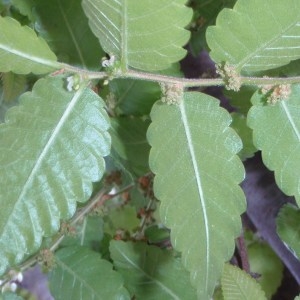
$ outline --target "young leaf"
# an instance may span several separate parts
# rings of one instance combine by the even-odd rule
[[[39,80],[35,85],[32,92],[24,94],[20,99],[21,105],[8,111],[6,115],[6,123],[0,125],[0,194],[0,204],[2,208],[0,212],[0,275],[10,265],[20,262],[25,255],[37,250],[40,245],[43,236],[49,236],[59,229],[61,219],[69,218],[74,214],[76,207],[76,201],[86,202],[92,191],[92,181],[98,181],[102,177],[105,167],[103,156],[109,155],[110,146],[110,137],[107,132],[109,125],[109,121],[100,98],[88,88],[82,86],[75,92],[69,92],[64,89],[64,83],[62,79],[52,77]]]
[[[236,267],[229,264],[225,264],[223,273],[221,281],[221,284],[223,292],[224,300],[267,300],[266,296],[257,282],[246,273],[240,269]]]
[[[285,205],[280,211],[276,221],[277,225],[277,232],[280,237],[299,259],[300,257],[300,247],[299,243],[300,233],[300,210],[292,205]]]
[[[149,128],[148,137],[151,146],[150,157],[150,167],[156,175],[154,182],[154,193],[161,202],[160,213],[162,220],[171,230],[172,244],[178,251],[182,251],[183,263],[190,272],[193,286],[198,287],[198,299],[208,299],[212,296],[216,283],[220,278],[224,262],[232,256],[234,249],[234,238],[239,234],[241,226],[240,215],[245,209],[245,201],[243,193],[238,184],[244,177],[243,165],[236,155],[241,148],[241,142],[236,133],[229,126],[231,118],[228,112],[219,107],[219,103],[216,99],[201,93],[190,92],[185,94],[180,105],[169,105],[159,102],[155,104],[151,113],[152,123]]]
[[[0,54],[1,58],[0,63],[0,72],[7,72],[11,71],[18,74],[27,74],[31,72],[37,74],[48,73],[60,68],[60,64],[56,61],[56,57],[44,40],[36,36],[35,32],[30,28],[26,26],[22,26],[15,20],[9,17],[4,18],[0,16]]]
[[[100,69],[101,59],[104,55],[104,53],[100,46],[98,41],[91,31],[88,25],[88,21],[81,7],[81,0],[53,1],[34,0],[35,24],[35,28],[40,34],[49,44],[51,48],[61,60],[70,64],[79,65],[86,68]]]
[[[150,246],[143,243],[134,243],[119,241],[111,241],[110,246],[110,250],[113,261],[116,268],[123,276],[126,288],[138,299],[148,300],[153,299],[163,300],[174,299],[178,300],[183,299],[189,299],[187,300],[197,299],[196,292],[190,285],[188,272],[183,267],[179,258],[174,257],[173,253],[169,251],[163,250],[155,246]]]
[[[258,149],[262,151],[262,156],[264,163],[270,170],[275,171],[275,179],[277,184],[284,193],[290,196],[295,195],[297,203],[300,203],[300,120],[299,116],[300,108],[299,98],[300,94],[300,85],[294,85],[288,100],[283,100],[274,105],[266,105],[265,96],[257,91],[252,98],[252,102],[254,106],[250,109],[248,116],[248,126],[253,129],[253,138],[254,144]]]
[[[211,50],[210,55],[215,62],[220,62],[225,61],[232,65],[235,65],[236,69],[245,73],[266,70],[274,68],[288,64],[292,60],[300,58],[300,49],[299,45],[300,33],[300,8],[298,0],[288,0],[284,2],[276,0],[238,0],[233,9],[224,9],[219,15],[217,19],[216,26],[209,27],[207,31],[207,42]],[[258,13],[258,9],[263,12],[265,13]],[[285,8],[288,8],[288,15]]]
[[[111,55],[114,55],[121,63],[123,70],[130,66],[131,67],[144,70],[162,70],[168,68],[173,63],[178,61],[184,57],[186,52],[182,47],[189,40],[189,33],[183,28],[188,25],[192,17],[192,10],[184,5],[187,0],[146,0],[142,1],[130,0],[116,0],[108,2],[104,0],[93,1],[89,0],[83,0],[82,5],[86,15],[89,19],[89,23],[93,32],[98,38],[104,50]]]
[[[49,278],[51,291],[56,300],[65,299],[79,300],[86,299],[101,299],[105,300],[112,299],[130,299],[130,297],[123,285],[123,279],[117,272],[113,271],[113,266],[107,261],[101,258],[99,254],[84,247],[67,247],[58,251],[55,256],[56,265],[50,274]]]

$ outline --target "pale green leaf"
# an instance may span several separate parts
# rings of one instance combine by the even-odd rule
[[[33,19],[33,12],[34,0],[10,0],[10,1],[14,7],[15,6],[20,12],[20,13],[26,16],[31,20]],[[54,2],[52,1],[51,1],[52,3]]]
[[[171,236],[172,244],[178,251],[182,251],[183,263],[190,272],[193,285],[198,288],[198,299],[208,299],[212,296],[215,286],[221,275],[224,262],[232,256],[234,249],[234,239],[239,233],[241,228],[240,215],[245,209],[245,199],[242,191],[238,184],[244,179],[244,171],[243,166],[236,154],[241,148],[241,142],[236,133],[228,127],[231,122],[231,118],[228,112],[219,107],[219,103],[216,99],[201,93],[190,92],[185,94],[180,105],[169,105],[159,102],[155,104],[151,113],[152,123],[149,128],[148,137],[151,146],[150,157],[150,167],[155,174],[154,187],[155,194],[161,202],[160,213],[163,223],[171,229]]]
[[[27,83],[26,78],[24,75],[13,74],[12,72],[2,73],[3,91],[3,99],[5,102],[9,102],[15,100],[19,95],[25,91]]]
[[[24,256],[38,249],[43,236],[49,236],[59,229],[61,219],[68,219],[74,214],[76,207],[76,201],[84,202],[89,198],[92,192],[92,182],[100,180],[105,170],[105,165],[103,157],[109,154],[110,146],[110,137],[107,131],[109,126],[108,117],[103,107],[104,103],[97,95],[88,88],[81,87],[75,92],[69,92],[64,89],[64,81],[58,78],[51,77],[37,81],[32,92],[25,93],[20,99],[20,105],[9,110],[6,115],[6,123],[0,125],[0,194],[0,204],[2,208],[0,212],[0,274],[9,266],[20,262]]]
[[[292,205],[285,205],[280,211],[276,221],[277,223],[277,232],[280,237],[293,252],[300,259],[300,242],[299,244],[300,238],[300,210]]]
[[[174,257],[173,253],[169,251],[163,250],[155,246],[150,246],[144,243],[135,243],[119,241],[111,241],[110,246],[110,250],[113,262],[118,272],[122,274],[125,282],[125,287],[138,299],[148,300],[152,299],[161,300],[188,300],[197,299],[196,294],[196,290],[190,285],[189,274],[183,267],[179,258]]]
[[[11,71],[18,74],[27,74],[31,72],[37,74],[48,73],[60,68],[60,64],[56,61],[56,57],[44,40],[41,38],[37,37],[36,33],[30,28],[26,26],[22,26],[15,20],[9,17],[4,18],[0,16],[0,60],[0,72],[7,72]]]
[[[225,264],[223,273],[221,281],[221,284],[223,292],[224,300],[267,300],[267,299],[259,284],[251,277],[246,273],[240,269],[236,267],[229,264]]]
[[[298,296],[293,300],[300,300],[300,296]]]
[[[276,292],[281,283],[283,276],[283,265],[281,261],[268,244],[261,242],[253,242],[248,246],[247,251],[250,267],[252,273],[261,275],[257,278],[257,282],[261,285],[262,290],[265,292],[267,298],[271,299],[272,295]]]
[[[275,171],[275,179],[277,184],[284,193],[288,195],[294,195],[299,204],[300,202],[300,120],[299,116],[300,112],[300,104],[299,100],[300,94],[300,85],[294,85],[290,96],[288,100],[283,100],[274,105],[268,105],[264,96],[258,92],[255,93],[252,99],[253,106],[250,110],[248,116],[248,126],[253,129],[253,139],[255,147],[262,151],[262,156],[264,163],[270,170]]]
[[[115,0],[111,1],[101,0],[83,0],[83,8],[89,20],[90,26],[93,32],[98,38],[103,48],[106,52],[120,60],[123,68],[131,67],[144,70],[162,70],[168,68],[173,63],[178,61],[184,57],[187,52],[181,47],[185,45],[189,38],[189,32],[183,28],[187,26],[192,16],[192,10],[184,5],[187,0],[145,0],[141,1],[131,0]]]
[[[106,300],[125,300],[130,298],[128,292],[124,287],[122,276],[113,270],[113,266],[107,261],[101,258],[99,254],[83,247],[67,247],[58,251],[55,256],[56,266],[49,275],[50,285],[51,291],[56,300],[64,300],[68,299],[77,300],[93,299]]]
[[[233,9],[224,9],[219,15],[216,22],[216,26],[209,27],[207,31],[207,41],[211,51],[210,55],[215,62],[220,62],[224,61],[236,66],[237,70],[244,72],[255,72],[275,68],[287,64],[291,61],[300,58],[300,49],[299,45],[300,37],[300,4],[298,0],[288,0],[284,1],[272,0],[238,0]],[[265,13],[258,13],[262,11]]]
[[[105,55],[99,44],[98,39],[94,36],[89,27],[87,18],[84,13],[81,6],[81,0],[54,1],[34,0],[29,0],[34,2],[35,28],[39,33],[49,44],[52,50],[56,53],[60,60],[74,65],[78,65],[86,68],[95,69],[99,69],[101,62],[101,58]]]
[[[0,300],[24,300],[24,298],[19,295],[15,294],[17,293],[9,292],[5,292],[7,293],[3,293],[2,296],[0,293]]]

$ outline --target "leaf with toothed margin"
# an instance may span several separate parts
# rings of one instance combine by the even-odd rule
[[[154,106],[151,113],[152,122],[148,131],[148,139],[152,148],[150,152],[150,167],[155,174],[154,191],[157,198],[161,201],[160,214],[165,225],[171,229],[171,241],[175,249],[182,252],[182,262],[191,273],[191,282],[198,290],[198,299],[211,299],[216,283],[220,279],[224,263],[232,256],[234,249],[234,238],[239,235],[241,228],[240,214],[245,211],[245,198],[238,184],[244,179],[244,168],[236,154],[242,147],[241,141],[237,135],[229,126],[231,122],[230,114],[219,106],[218,100],[203,93],[185,92],[182,101],[179,105],[168,105],[158,101]]]
[[[6,114],[5,123],[0,125],[0,221],[0,275],[4,272],[7,268],[20,262],[27,255],[31,254],[40,247],[43,236],[49,236],[55,233],[59,228],[61,219],[68,219],[74,214],[77,201],[84,202],[89,198],[92,192],[92,182],[99,181],[105,170],[104,156],[108,155],[110,150],[110,137],[107,131],[109,127],[109,120],[100,97],[84,85],[75,92],[68,92],[64,87],[64,80],[52,77],[40,80],[33,86],[33,91],[23,94],[20,99],[20,105],[12,108]]]

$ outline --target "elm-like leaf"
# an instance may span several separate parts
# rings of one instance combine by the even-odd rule
[[[7,72],[11,71],[18,74],[27,74],[31,72],[37,74],[41,74],[48,73],[61,68],[60,64],[57,62],[55,54],[50,49],[46,42],[42,38],[38,37],[32,29],[26,26],[22,26],[15,20],[9,17],[0,17],[0,72]]]
[[[287,64],[291,61],[300,58],[300,4],[298,0],[288,0],[284,1],[272,0],[238,0],[232,9],[224,9],[217,18],[216,25],[208,28],[206,36],[208,44],[211,50],[210,56],[217,63],[225,61],[232,65],[236,66],[237,70],[247,73],[254,72],[276,68]],[[259,14],[258,9],[264,12]],[[289,13],[286,12],[287,7]]]
[[[55,256],[56,265],[50,274],[49,278],[51,291],[56,300],[60,300],[70,299],[75,300],[94,299],[105,300],[116,299],[129,300],[130,298],[128,291],[124,288],[124,284],[121,275],[114,271],[111,263],[101,258],[100,254],[83,247],[75,246],[73,247],[67,247],[58,251]]]
[[[75,92],[68,92],[64,87],[64,81],[59,78],[50,77],[45,79],[40,79],[34,86],[33,91],[25,94],[20,98],[20,105],[9,110],[6,115],[6,123],[0,125],[0,203],[1,207],[0,214],[0,271],[1,275],[9,266],[19,263],[27,255],[32,253],[38,249],[44,236],[50,236],[59,229],[61,219],[68,219],[74,214],[76,207],[76,201],[84,202],[89,198],[92,192],[92,182],[100,180],[105,170],[104,156],[108,155],[110,150],[110,137],[107,131],[109,127],[109,120],[100,97],[83,85]]]
[[[152,122],[148,131],[148,139],[152,148],[150,152],[150,167],[155,174],[154,187],[155,196],[161,201],[160,212],[162,222],[171,229],[171,241],[175,249],[182,252],[182,262],[191,273],[191,279],[193,286],[198,288],[198,299],[211,299],[216,283],[220,279],[224,263],[232,256],[234,249],[234,238],[240,233],[241,227],[240,214],[245,211],[245,198],[238,184],[244,179],[244,168],[236,154],[242,147],[241,141],[237,135],[229,126],[231,122],[230,114],[219,106],[219,102],[213,97],[201,93],[189,92],[184,94],[182,101],[179,105],[168,105],[161,102],[155,104],[151,113]]]
[[[277,184],[282,191],[289,196],[295,196],[297,203],[300,204],[300,120],[299,116],[300,112],[300,105],[299,101],[300,93],[300,85],[293,85],[291,93],[288,99],[280,101],[274,105],[268,105],[264,95],[257,91],[252,98],[253,107],[250,110],[247,117],[249,127],[253,129],[253,141],[256,148],[262,151],[263,162],[270,170],[275,171],[275,179]]]
[[[162,70],[171,66],[171,64],[180,60],[185,56],[186,52],[182,47],[186,44],[190,36],[188,31],[183,28],[188,25],[192,17],[192,10],[185,6],[186,0],[145,0],[141,1],[131,0],[83,0],[82,5],[85,12],[89,20],[90,27],[105,51],[120,60],[123,69],[127,69],[129,66],[137,69],[148,70]]]

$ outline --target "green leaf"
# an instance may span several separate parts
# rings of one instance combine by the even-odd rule
[[[15,6],[20,12],[20,13],[27,17],[31,20],[33,20],[33,13],[34,1],[36,0],[10,0],[10,1],[14,7]],[[53,4],[53,1],[52,2]]]
[[[25,91],[27,82],[26,81],[26,77],[23,75],[14,74],[13,72],[2,73],[3,91],[3,99],[5,102],[9,102],[15,100],[19,95]]]
[[[144,243],[135,243],[119,241],[111,241],[110,246],[111,255],[115,266],[119,273],[123,275],[125,285],[131,293],[138,299],[148,300],[153,299],[161,300],[174,299],[178,300],[183,299],[189,299],[187,300],[197,299],[196,292],[190,285],[188,272],[184,269],[179,258],[174,257],[173,253],[169,251],[164,251],[157,247],[148,245]]]
[[[49,48],[49,47],[43,39],[36,36],[35,32],[30,28],[26,26],[22,26],[14,19],[7,17],[4,18],[0,16],[0,54],[1,58],[0,63],[0,72],[7,72],[11,71],[18,74],[27,74],[31,72],[37,74],[48,73],[60,68],[60,64],[56,62],[56,57]]]
[[[2,208],[0,212],[0,275],[9,266],[20,262],[25,254],[29,254],[38,249],[43,236],[49,236],[59,229],[61,219],[68,219],[74,214],[76,207],[76,201],[84,202],[89,198],[92,192],[92,182],[99,181],[105,171],[104,156],[108,155],[110,148],[110,137],[107,132],[109,125],[109,119],[103,107],[104,103],[97,95],[88,88],[82,86],[75,92],[69,92],[64,89],[64,81],[59,78],[51,77],[37,81],[32,92],[24,94],[20,99],[20,105],[9,110],[6,115],[6,123],[0,125],[0,186],[5,187],[0,190],[0,204]]]
[[[112,299],[130,299],[129,295],[123,285],[123,279],[117,272],[113,271],[113,267],[108,261],[101,259],[101,256],[97,253],[83,247],[67,247],[58,251],[55,256],[56,266],[49,275],[50,285],[51,291],[56,300],[65,299],[79,300],[86,299],[101,299],[105,300]]]
[[[257,282],[261,285],[262,290],[265,292],[267,298],[271,299],[272,295],[276,292],[281,283],[283,276],[283,265],[281,261],[271,248],[266,243],[260,242],[253,242],[248,246],[247,251],[251,272],[261,275],[257,278]]]
[[[281,209],[278,216],[276,221],[277,223],[277,232],[280,237],[289,247],[296,256],[300,259],[300,247],[299,243],[300,237],[300,210],[292,205],[287,204]]]
[[[99,69],[101,64],[101,59],[104,55],[104,53],[100,46],[98,41],[89,28],[87,18],[84,13],[81,6],[81,0],[55,1],[34,0],[35,27],[40,34],[49,44],[51,48],[61,60],[74,65],[78,65],[86,68]]]
[[[213,60],[218,63],[224,61],[236,66],[237,70],[245,73],[250,72],[254,72],[271,69],[288,64],[291,60],[300,59],[300,53],[299,41],[300,37],[300,8],[298,0],[288,0],[283,2],[276,0],[238,0],[233,9],[224,9],[219,15],[217,19],[216,26],[209,27],[207,31],[207,42],[211,50],[210,54]],[[289,14],[285,13],[288,7]],[[262,11],[265,13],[258,13]]]
[[[129,162],[130,170],[138,176],[140,176],[148,172],[149,172],[148,161],[150,147],[146,138],[146,132],[149,125],[149,120],[144,121],[139,118],[131,118],[121,117],[119,118],[112,118],[111,121],[112,126],[111,130],[112,140],[113,147],[120,156],[120,157]]]
[[[300,296],[298,296],[293,300],[300,300]]]
[[[267,105],[264,95],[258,92],[255,93],[252,99],[253,106],[250,110],[248,116],[248,126],[253,129],[253,141],[256,148],[262,151],[262,156],[264,163],[270,170],[275,171],[275,179],[277,184],[284,193],[288,195],[294,195],[299,204],[300,202],[300,120],[299,116],[300,110],[300,105],[299,101],[300,93],[300,85],[294,85],[288,100],[283,100],[275,105]]]
[[[246,273],[240,269],[236,267],[229,264],[225,264],[221,282],[223,292],[224,300],[265,300],[267,299],[258,283]]]
[[[2,293],[4,294],[0,295],[0,300],[24,300],[24,298],[20,296],[15,293],[11,292],[6,292],[8,293]]]
[[[186,52],[182,47],[189,40],[189,32],[183,28],[187,26],[192,16],[192,10],[188,8],[184,5],[187,0],[146,0],[142,1],[130,0],[117,0],[108,2],[104,0],[83,0],[82,5],[86,15],[88,16],[90,26],[93,32],[98,38],[104,50],[111,55],[114,55],[121,63],[123,70],[130,66],[137,69],[148,70],[162,70],[168,68],[173,63],[178,61],[184,57]]]
[[[255,153],[257,150],[253,144],[252,134],[252,130],[246,124],[247,120],[245,116],[241,114],[237,113],[233,113],[231,114],[233,121],[231,127],[236,131],[242,140],[243,144],[243,148],[241,150],[238,154],[240,158],[244,161],[248,158],[253,157]]]
[[[193,286],[198,287],[198,299],[208,299],[212,296],[215,286],[221,275],[224,262],[232,256],[234,249],[234,239],[239,233],[241,228],[240,215],[245,209],[245,199],[242,191],[238,184],[244,179],[244,171],[243,166],[236,154],[241,148],[241,141],[233,130],[228,127],[231,122],[231,118],[228,112],[219,107],[219,101],[212,97],[201,93],[190,92],[185,94],[180,105],[169,105],[159,102],[155,104],[151,113],[152,123],[149,128],[148,137],[151,146],[150,157],[150,167],[156,175],[154,182],[154,191],[157,198],[161,201],[160,214],[165,225],[171,229],[171,238],[172,244],[178,251],[182,251],[183,263],[190,272]]]

